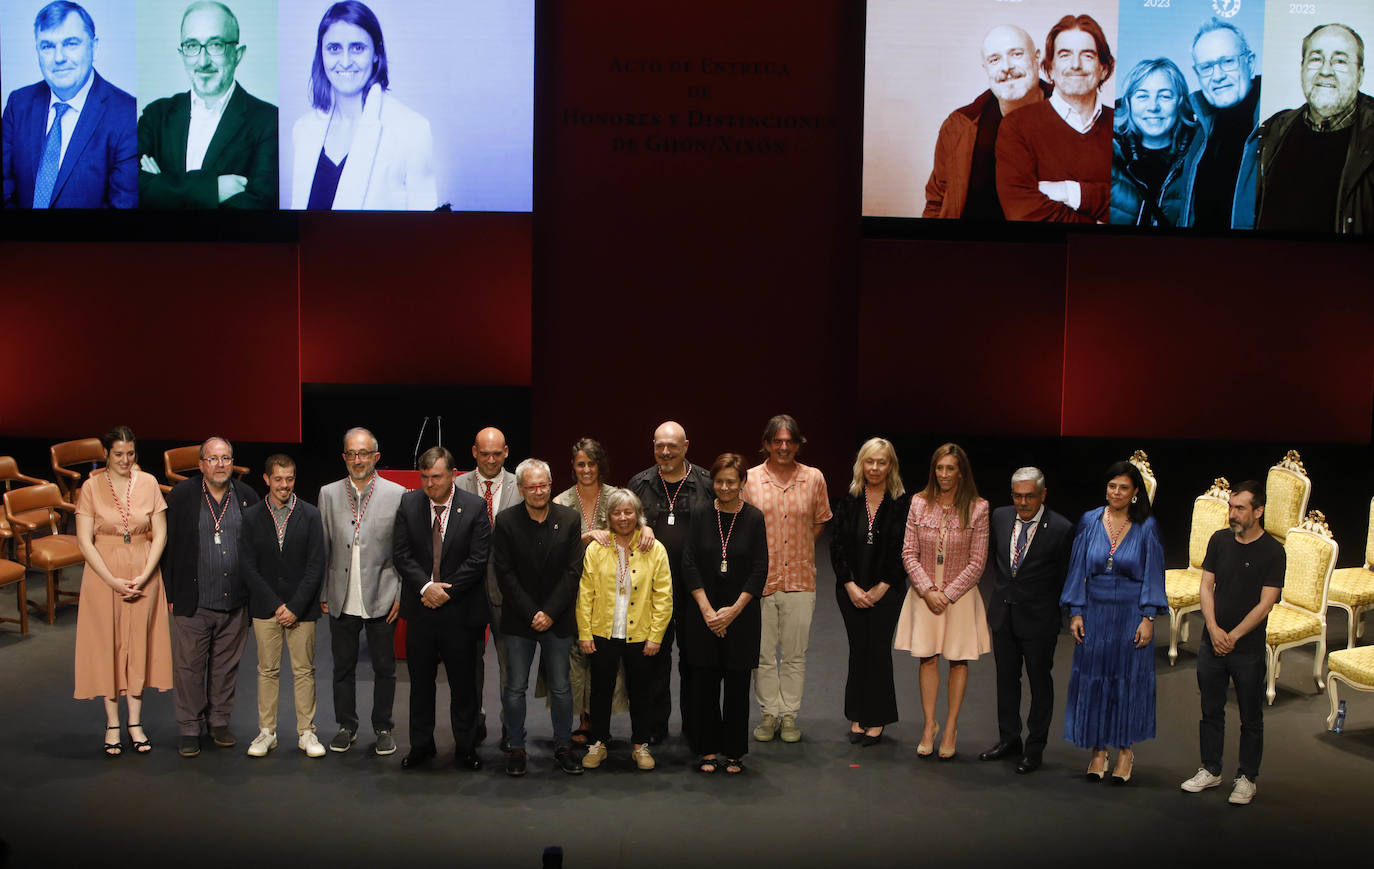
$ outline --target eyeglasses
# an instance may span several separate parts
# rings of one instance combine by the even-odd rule
[[[1303,65],[1310,70],[1320,70],[1325,66],[1328,59],[1319,53],[1313,53],[1306,58]],[[1334,71],[1343,73],[1348,71],[1351,67],[1351,63],[1349,59],[1344,56],[1337,56],[1333,58],[1329,58],[1331,67]]]
[[[199,56],[202,50],[212,57],[218,58],[224,56],[229,47],[237,45],[237,41],[228,41],[215,38],[203,44],[194,40],[188,40],[180,44],[178,51],[186,58],[194,58]]]
[[[788,438],[774,438],[769,441],[773,446],[781,448],[782,447],[792,446],[796,444],[796,440]]]
[[[523,490],[530,492],[541,492],[551,489],[551,483],[543,483],[539,484],[524,485]]]
[[[232,456],[208,456],[203,460],[207,463],[212,465],[227,464],[232,464],[233,458]]]
[[[346,450],[343,454],[346,459],[350,460],[366,458],[376,454],[376,451],[370,450]]]
[[[1239,67],[1242,57],[1248,57],[1248,54],[1241,56],[1226,56],[1219,58],[1215,61],[1210,61],[1194,65],[1194,69],[1200,78],[1211,78],[1219,67],[1223,72],[1235,72]]]

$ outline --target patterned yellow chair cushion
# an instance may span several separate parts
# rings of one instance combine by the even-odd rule
[[[1310,533],[1294,529],[1289,533],[1285,543],[1287,561],[1282,601],[1314,612],[1324,609],[1323,591],[1334,554],[1331,541]]]
[[[1319,618],[1309,613],[1280,603],[1271,610],[1267,623],[1267,643],[1272,646],[1318,637],[1324,628]]]
[[[1364,646],[1358,648],[1339,650],[1331,653],[1328,658],[1328,665],[1331,672],[1340,674],[1356,682],[1368,685],[1374,684],[1374,646]]]
[[[1374,570],[1361,567],[1337,569],[1333,573],[1329,588],[1328,600],[1345,604],[1352,607],[1357,607],[1374,605]],[[1166,571],[1166,587],[1168,582],[1168,571]]]
[[[1176,610],[1200,604],[1200,584],[1202,571],[1197,569],[1190,568],[1186,569],[1169,569],[1165,571],[1166,593],[1169,605]],[[1370,577],[1374,577],[1373,571]]]

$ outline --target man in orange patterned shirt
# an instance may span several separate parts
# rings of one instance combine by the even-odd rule
[[[795,460],[805,440],[793,416],[782,414],[771,417],[763,433],[763,449],[769,459],[748,471],[744,492],[746,501],[764,512],[770,567],[762,599],[762,628],[759,666],[754,680],[763,718],[753,733],[757,741],[769,741],[779,734],[784,742],[798,742],[802,736],[796,720],[802,700],[806,655],[815,603],[816,574],[815,543],[831,514],[825,480],[820,471]]]

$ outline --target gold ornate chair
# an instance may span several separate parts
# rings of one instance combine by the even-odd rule
[[[1266,479],[1266,505],[1264,515],[1264,528],[1280,542],[1285,542],[1289,529],[1299,524],[1306,514],[1312,486],[1297,450],[1289,450],[1283,459],[1269,470]]]
[[[1327,719],[1327,730],[1334,728],[1339,706],[1338,683],[1343,682],[1353,689],[1365,692],[1374,692],[1374,645],[1333,651],[1328,657],[1327,691],[1329,698],[1330,710]]]
[[[1200,610],[1200,587],[1203,563],[1210,538],[1217,531],[1227,528],[1230,491],[1229,483],[1225,477],[1216,478],[1210,488],[1194,500],[1189,541],[1189,564],[1186,568],[1165,570],[1166,594],[1170,609],[1170,638],[1169,657],[1171,666],[1175,663],[1178,653],[1178,643],[1187,641],[1189,632],[1186,618],[1189,613]]]
[[[1271,706],[1275,698],[1275,682],[1280,670],[1279,657],[1284,650],[1311,643],[1318,645],[1314,655],[1313,677],[1319,691],[1324,689],[1322,668],[1326,655],[1326,630],[1325,615],[1329,585],[1339,548],[1321,512],[1313,509],[1301,523],[1290,529],[1284,544],[1287,564],[1281,598],[1269,615],[1267,625],[1267,699]]]
[[[65,567],[82,563],[84,559],[75,535],[60,534],[59,510],[73,515],[76,507],[62,500],[58,487],[50,482],[5,492],[3,498],[6,517],[13,529],[22,539],[25,566],[45,571],[47,581],[47,614],[50,625],[54,622],[56,609],[60,606],[74,604],[79,598],[79,592],[62,590],[59,585],[60,572]],[[36,514],[44,515],[42,519],[34,520],[27,518]],[[45,525],[50,533],[39,537]]]
[[[1157,480],[1151,467],[1147,455],[1144,450],[1137,449],[1131,456],[1129,460],[1141,473],[1146,489],[1147,496],[1153,505],[1157,488]]]
[[[1328,604],[1346,610],[1348,617],[1348,648],[1353,648],[1356,642],[1364,633],[1363,617],[1367,609],[1374,605],[1374,497],[1370,504],[1370,515],[1366,541],[1365,562],[1364,567],[1335,569],[1330,584]]]

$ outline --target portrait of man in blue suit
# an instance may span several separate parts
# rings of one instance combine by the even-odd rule
[[[80,4],[58,0],[41,8],[34,21],[35,46],[43,81],[11,92],[3,114],[3,205],[14,208],[134,208],[138,203],[137,111],[134,97],[105,81],[93,67],[98,42],[92,18]]]

